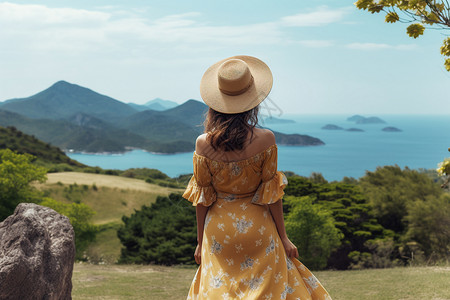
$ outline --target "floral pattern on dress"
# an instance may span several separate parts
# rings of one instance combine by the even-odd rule
[[[195,205],[199,203],[209,207],[204,226],[202,250],[202,262],[192,282],[188,298],[194,300],[228,299],[269,300],[281,299],[292,300],[300,299],[331,300],[330,296],[312,273],[297,259],[287,257],[271,215],[267,204],[275,203],[282,198],[287,181],[283,173],[276,170],[277,148],[275,144],[264,151],[246,160],[230,163],[215,161],[193,153],[194,173],[183,196]]]
[[[247,221],[244,215],[241,219],[237,218],[236,217],[235,222],[232,223],[236,230],[236,234],[238,233],[242,234],[246,234],[248,232],[249,228],[253,226],[253,221],[251,220]]]

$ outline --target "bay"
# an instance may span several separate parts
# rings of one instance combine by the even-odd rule
[[[450,116],[438,115],[434,116],[416,115],[376,115],[387,122],[386,124],[357,124],[345,120],[350,115],[291,115],[285,114],[282,118],[293,120],[297,123],[273,124],[267,126],[278,132],[307,134],[319,138],[325,142],[325,146],[304,147],[279,145],[278,170],[291,171],[304,176],[308,176],[313,172],[322,173],[327,180],[341,180],[344,176],[358,178],[364,175],[366,171],[374,171],[377,166],[397,165],[401,167],[435,169],[438,163],[450,155],[447,150],[450,145]],[[98,166],[105,169],[152,168],[160,170],[168,175],[173,177],[183,174],[192,173],[192,153],[164,154],[149,153],[141,150],[134,150],[123,154],[97,154],[67,153],[71,158],[91,166]],[[326,130],[320,129],[327,124],[334,124],[344,128],[360,128],[365,132],[353,132],[342,130]],[[380,129],[389,126],[400,128],[402,132],[385,132]]]

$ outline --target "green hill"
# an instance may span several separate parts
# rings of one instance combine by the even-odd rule
[[[114,120],[133,114],[137,111],[128,105],[112,98],[95,92],[87,88],[63,81],[59,81],[47,89],[32,96],[26,98],[14,99],[5,101],[1,107],[4,110],[15,112],[30,118],[41,119],[65,119],[77,113],[86,113],[103,119]]]
[[[59,164],[64,163],[74,166],[84,167],[84,165],[76,161],[71,159],[60,149],[47,143],[45,143],[32,136],[25,134],[14,127],[7,127],[9,128],[0,127],[0,149],[8,148],[21,154],[27,153],[36,156],[38,160],[40,160],[45,163]]]
[[[63,81],[59,81],[49,88],[31,97],[19,99],[13,99],[0,103],[0,126],[13,126],[26,133],[66,150],[72,150],[82,152],[123,152],[130,148],[140,148],[151,152],[172,153],[193,151],[196,137],[203,132],[203,120],[208,108],[204,103],[191,99],[180,105],[163,111],[151,110],[139,111],[126,104],[83,87]],[[324,144],[319,139],[304,135],[274,132],[278,143],[282,145],[297,145],[306,146]],[[165,100],[157,99],[151,103],[168,104]]]

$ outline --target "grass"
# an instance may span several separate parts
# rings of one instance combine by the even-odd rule
[[[91,244],[86,252],[89,261],[96,263],[100,262],[111,263],[115,263],[120,255],[121,245],[116,233],[118,228],[122,223],[122,216],[130,216],[135,210],[140,209],[142,205],[149,205],[156,200],[158,195],[164,196],[174,192],[182,192],[182,189],[164,187],[154,184],[148,183],[143,180],[107,175],[72,172],[64,172],[60,173],[49,173],[47,182],[43,184],[36,184],[37,188],[43,191],[45,195],[59,201],[67,203],[76,202],[80,202],[84,203],[93,209],[96,213],[92,220],[94,224],[99,225],[100,231],[95,242]]]
[[[76,264],[74,268],[72,299],[163,299],[167,300],[174,299],[186,299],[188,290],[196,270],[191,268],[155,266],[119,265],[100,265]],[[362,299],[379,300],[400,299],[404,300],[421,299],[437,300],[450,299],[450,267],[406,267],[402,268],[357,270],[359,271],[317,271],[313,273],[321,281],[334,300],[358,300]]]

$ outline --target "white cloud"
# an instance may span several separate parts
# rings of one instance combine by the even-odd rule
[[[326,6],[321,6],[314,11],[306,13],[300,13],[295,15],[283,17],[281,20],[281,24],[285,26],[300,27],[315,27],[322,26],[341,21],[345,15],[349,12],[349,8],[331,9]]]
[[[6,2],[0,3],[0,23],[15,22],[24,22],[30,25],[32,24],[49,25],[77,24],[79,25],[89,23],[99,23],[107,21],[110,17],[110,14],[98,11],[91,11],[82,9],[64,8],[51,8],[41,5],[28,4],[26,5],[17,4]]]
[[[352,43],[345,46],[348,47],[346,48],[357,50],[371,51],[382,50],[390,49],[399,50],[411,50],[417,47],[413,44],[405,45],[407,44],[395,45],[391,45],[383,43]]]

